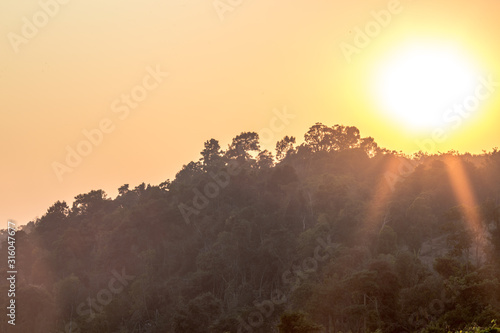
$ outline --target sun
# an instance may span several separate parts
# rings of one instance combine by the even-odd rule
[[[415,130],[427,130],[445,125],[445,111],[451,107],[469,94],[473,93],[478,81],[479,72],[464,51],[455,47],[434,43],[414,43],[400,48],[385,58],[376,68],[372,76],[372,92],[378,108],[388,113],[389,117],[407,128]]]

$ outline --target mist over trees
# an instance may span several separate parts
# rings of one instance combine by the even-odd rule
[[[142,184],[132,188],[128,183],[120,187],[116,198],[110,198],[101,189],[77,195],[71,205],[57,200],[42,217],[31,222],[16,233],[18,277],[16,332],[235,332],[399,332],[445,332],[480,327],[495,327],[493,320],[500,319],[500,152],[497,148],[479,155],[450,152],[432,155],[421,152],[410,156],[380,147],[372,137],[364,138],[356,127],[316,123],[308,130],[301,145],[295,137],[286,136],[277,142],[275,151],[262,150],[257,132],[245,132],[237,135],[225,150],[213,137],[200,145],[200,159],[185,164],[174,178],[158,185]],[[3,315],[0,319],[2,333],[9,317]],[[8,290],[8,281],[1,280],[0,290]],[[7,272],[6,260],[1,260],[0,269]],[[1,292],[0,302],[6,305],[7,295]]]

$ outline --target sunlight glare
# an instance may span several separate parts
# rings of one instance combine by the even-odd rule
[[[411,45],[385,59],[373,76],[373,91],[380,108],[389,113],[397,122],[414,129],[427,129],[442,125],[444,112],[449,107],[472,92],[477,84],[479,72],[471,66],[472,62],[457,49],[438,45]]]

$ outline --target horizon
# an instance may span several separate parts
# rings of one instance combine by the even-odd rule
[[[498,151],[498,147],[495,147],[490,150],[484,150],[480,153],[461,152],[454,150],[450,150],[446,152],[441,152],[429,153],[422,150],[408,154],[402,151],[395,151],[385,147],[378,147],[384,150],[383,155],[391,155],[396,153],[395,157],[401,157],[409,159],[411,161],[415,160],[420,162],[421,156],[415,156],[421,153],[427,157],[445,157],[451,154],[460,156],[471,155],[474,157],[481,157],[492,153]],[[74,194],[70,200],[58,199],[49,205],[51,206],[58,201],[67,203],[70,208],[75,200],[75,197],[79,194],[84,194],[92,191],[103,190],[107,196],[108,199],[114,200],[119,197],[119,187],[111,191],[101,188],[92,188],[85,192]],[[399,171],[389,170],[388,173],[393,174],[385,178],[391,188],[393,188],[396,179],[401,178],[401,175],[398,175]],[[25,223],[20,223],[12,218],[8,220],[16,223],[20,227],[26,226],[30,222],[36,222],[37,219],[45,215],[49,206],[45,210],[42,214],[36,216]],[[119,186],[127,185],[132,189],[143,184],[147,186],[157,186],[162,183],[152,183],[141,182],[136,184],[122,184]],[[176,171],[172,177],[168,177],[163,181],[172,181],[176,179],[175,174],[183,169],[180,167],[178,171]],[[278,166],[280,162],[274,154],[276,149],[270,151],[273,155],[276,164],[273,168]],[[199,154],[200,158],[184,163],[183,166],[185,166],[191,162],[196,162],[201,159],[202,154]],[[298,147],[305,144],[305,140],[297,142],[296,147]],[[261,146],[260,151],[269,150],[262,146]],[[408,164],[403,166],[403,168],[408,168]],[[222,153],[226,151],[225,149],[221,149]],[[373,142],[377,143],[376,138]],[[229,147],[230,143],[225,146]],[[372,156],[369,158],[373,158],[376,156]],[[323,124],[321,124],[327,126],[329,125]]]

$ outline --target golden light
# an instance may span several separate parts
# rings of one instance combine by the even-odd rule
[[[372,76],[371,89],[378,107],[399,124],[413,130],[425,130],[448,126],[446,113],[454,104],[463,102],[464,98],[474,93],[477,86],[480,73],[463,50],[450,45],[420,42],[405,45],[384,59],[380,64],[376,65]]]

